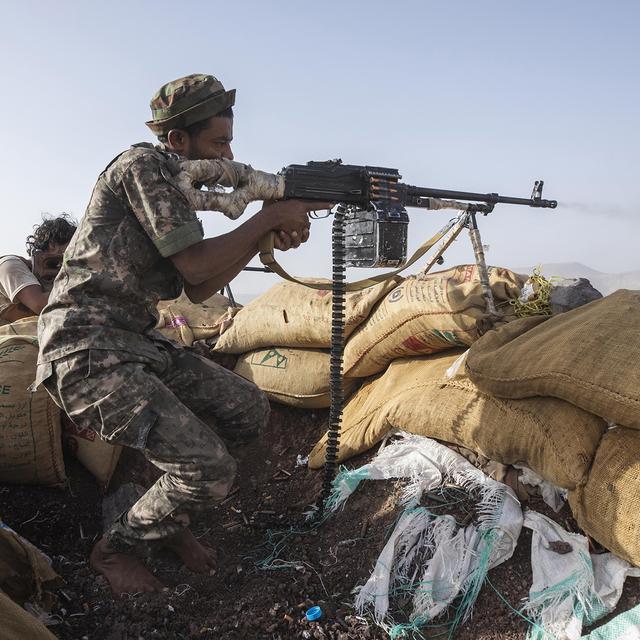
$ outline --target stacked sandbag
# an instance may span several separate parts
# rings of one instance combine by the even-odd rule
[[[236,314],[230,327],[221,334],[215,346],[216,353],[240,354],[234,372],[255,383],[273,401],[292,406],[310,408],[328,407],[330,403],[329,379],[332,307],[331,290],[319,290],[289,282],[283,282],[276,285],[264,294],[250,303]],[[378,300],[397,285],[400,279],[394,278],[370,288],[347,293],[345,307],[345,335],[352,333],[367,317]],[[344,383],[344,395],[348,396],[359,383],[355,379]],[[313,282],[327,284],[328,280],[319,280]]]
[[[37,331],[38,315],[17,320],[8,324],[0,326],[0,336],[4,336],[13,335],[37,337]]]
[[[388,409],[392,404],[397,390],[393,391],[393,395],[387,397],[377,392],[385,385],[381,380],[382,375],[365,381],[355,394],[348,400],[343,409],[338,453],[335,461],[343,462],[354,456],[367,451],[384,438],[394,428],[386,419]],[[309,455],[308,466],[312,469],[318,469],[324,465],[326,458],[327,433],[316,444]]]
[[[0,519],[0,638],[10,640],[34,640],[54,638],[41,623],[31,616],[20,606],[30,602],[50,611],[55,601],[52,590],[58,587],[62,581],[50,565],[50,560],[38,549],[7,526]]]
[[[620,290],[609,296],[546,320],[542,318],[522,319],[489,332],[471,347],[466,362],[468,375],[482,391],[502,398],[525,398],[535,396],[551,396],[562,399],[618,425],[640,429],[640,305],[640,292]]]
[[[0,635],[0,640],[56,640],[56,637],[40,622],[21,607],[14,602],[0,590],[0,620],[2,620],[2,628]]]
[[[234,371],[244,378],[251,381],[264,391],[271,400],[286,405],[307,408],[321,408],[330,406],[329,374],[330,370],[330,355],[326,350],[314,349],[296,349],[284,347],[273,347],[269,349],[256,350],[243,355],[239,358]],[[346,379],[344,383],[345,396],[349,396],[359,381]]]
[[[366,321],[355,331],[346,344],[344,359],[344,374],[351,377],[366,377],[383,371],[392,360],[429,354],[474,343],[496,319],[488,314],[476,265],[461,265],[444,271],[409,277],[381,300]],[[526,278],[506,269],[489,267],[489,282],[502,322],[514,319],[512,301],[517,300]]]
[[[289,282],[283,282],[276,285],[241,309],[235,316],[232,324],[218,339],[214,350],[225,353],[240,354],[255,350],[277,346],[298,348],[329,349],[331,342],[332,299],[331,290],[319,290]],[[366,320],[377,301],[398,285],[399,278],[393,278],[375,286],[346,294],[345,311],[345,339]],[[315,283],[330,284],[329,280],[317,279]]]
[[[60,411],[43,387],[32,394],[29,389],[35,378],[38,350],[37,339],[31,336],[0,336],[0,482],[23,484],[57,485],[63,483],[66,479],[61,442]]]
[[[218,335],[234,315],[236,308],[232,308],[229,299],[220,294],[215,294],[201,303],[192,303],[184,293],[178,299],[167,301],[161,301],[158,305],[159,320],[156,327],[162,334],[184,346],[191,347],[194,341],[212,338]]]
[[[122,449],[121,445],[113,444],[101,439],[97,432],[88,428],[80,428],[69,418],[63,413],[62,420],[62,436],[67,448],[90,473],[94,476],[101,491],[106,492],[120,457]]]
[[[569,493],[569,502],[574,516],[579,526],[606,548],[635,565],[640,567],[640,519],[637,514],[640,507],[640,430],[617,427],[609,430],[604,436],[599,446],[586,484]]]
[[[51,567],[50,560],[36,547],[0,520],[0,589],[21,605],[32,600],[48,606],[52,604],[54,600],[53,596],[49,589],[55,587],[61,582],[58,575]]]
[[[93,474],[102,490],[106,490],[119,458],[121,447],[104,441],[92,430],[80,429],[60,410],[42,386],[33,394],[26,390],[35,378],[38,349],[37,340],[37,317],[31,317],[0,327],[0,346],[6,341],[10,351],[5,367],[0,354],[0,435],[0,481],[36,484],[57,484],[65,481],[61,439],[73,455]],[[17,380],[13,400],[7,399],[2,393],[3,388],[7,388],[7,377]],[[14,360],[15,353],[20,353],[20,360]],[[18,352],[13,349],[15,344],[21,345]],[[23,407],[18,411],[14,406]],[[25,413],[30,405],[30,411]]]
[[[600,439],[606,428],[604,421],[566,402],[553,398],[534,398],[522,400],[502,400],[480,392],[468,378],[460,376],[449,379],[446,373],[460,355],[460,349],[425,357],[394,360],[383,375],[365,382],[345,406],[340,444],[339,460],[344,460],[370,448],[394,428],[466,447],[490,459],[506,464],[520,464],[528,467],[555,485],[571,489],[584,483]],[[309,465],[315,469],[324,463],[326,435],[310,453]]]

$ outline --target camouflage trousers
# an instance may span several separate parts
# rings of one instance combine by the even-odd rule
[[[184,514],[206,508],[224,498],[231,488],[236,472],[236,462],[228,452],[223,440],[243,440],[254,436],[265,426],[269,413],[269,405],[265,395],[253,384],[214,363],[191,352],[158,343],[157,359],[120,351],[94,350],[81,351],[53,362],[50,374],[41,381],[54,399],[78,427],[94,429],[106,441],[139,449],[149,461],[166,473],[126,513],[122,514],[107,533],[107,540],[113,548],[125,550],[143,541],[159,540],[175,534],[186,524]]]

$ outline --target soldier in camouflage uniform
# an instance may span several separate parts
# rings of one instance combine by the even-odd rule
[[[175,550],[189,568],[205,572],[214,567],[211,551],[199,543],[187,528],[189,511],[204,509],[225,497],[233,483],[237,463],[228,452],[223,440],[251,437],[265,425],[269,411],[267,399],[253,384],[192,352],[178,348],[153,330],[157,321],[156,306],[159,300],[176,298],[183,289],[193,302],[203,301],[230,281],[255,256],[259,239],[270,230],[278,230],[278,248],[297,247],[309,234],[308,210],[327,206],[296,201],[270,203],[238,228],[222,236],[204,239],[202,226],[183,194],[172,185],[168,164],[169,151],[189,159],[232,158],[231,147],[235,91],[226,91],[220,82],[209,75],[193,75],[165,84],[151,101],[153,119],[147,124],[160,139],[161,145],[138,144],[118,156],[100,174],[84,216],[64,258],[64,263],[38,325],[40,351],[36,385],[41,382],[59,405],[79,427],[96,429],[105,441],[136,448],[165,473],[145,495],[117,519],[91,552],[92,566],[107,577],[115,593],[159,590],[163,586],[132,552],[138,544],[158,540]]]

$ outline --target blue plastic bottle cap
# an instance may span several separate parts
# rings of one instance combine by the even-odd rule
[[[305,614],[308,621],[314,621],[320,619],[322,616],[322,610],[320,606],[315,606],[308,609]]]

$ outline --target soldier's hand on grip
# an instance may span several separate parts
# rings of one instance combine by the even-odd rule
[[[291,241],[291,247],[296,247],[307,240],[309,236],[310,221],[308,215],[309,211],[322,210],[332,207],[332,203],[300,200],[292,199],[293,200],[278,201],[267,205],[263,210],[273,222],[273,229],[286,232]]]

